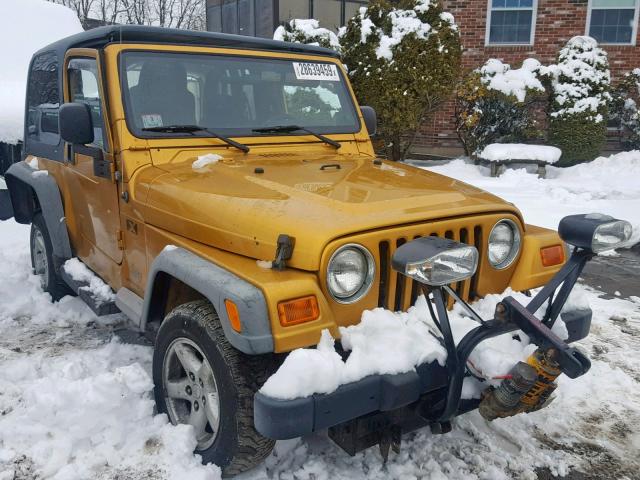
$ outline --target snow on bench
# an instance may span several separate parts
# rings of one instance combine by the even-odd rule
[[[517,144],[501,144],[495,143],[486,146],[479,155],[479,162],[483,164],[489,164],[491,171],[491,176],[496,177],[503,171],[506,165],[513,164],[534,164],[538,166],[538,175],[543,179],[546,174],[546,165],[553,164],[560,159],[562,152],[559,148],[551,146],[541,145]]]

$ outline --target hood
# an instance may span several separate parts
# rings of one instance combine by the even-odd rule
[[[205,244],[256,259],[273,260],[279,234],[287,234],[295,239],[294,254],[288,264],[295,268],[313,271],[318,269],[323,249],[332,240],[358,232],[452,217],[495,212],[510,212],[520,215],[516,208],[495,196],[459,181],[414,167],[385,161],[377,165],[369,156],[347,155],[263,154],[231,155],[201,168],[194,168],[194,162],[202,152],[185,151],[177,154],[170,162],[154,166],[163,172],[150,183],[145,207],[147,223]]]

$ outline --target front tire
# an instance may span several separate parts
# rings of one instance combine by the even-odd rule
[[[253,426],[253,397],[268,375],[270,362],[263,356],[251,356],[243,354],[230,345],[224,334],[217,314],[208,301],[199,300],[176,307],[165,319],[158,332],[153,360],[154,393],[159,413],[166,413],[173,424],[186,423],[193,425],[198,443],[195,452],[201,455],[204,463],[214,463],[221,468],[225,476],[234,475],[253,468],[269,455],[275,442],[260,435]]]
[[[65,296],[73,293],[71,291],[58,274],[56,270],[56,266],[53,259],[53,249],[51,239],[43,217],[41,213],[37,212],[33,217],[31,226],[30,241],[31,262],[33,273],[39,277],[42,289],[50,294],[54,302]]]

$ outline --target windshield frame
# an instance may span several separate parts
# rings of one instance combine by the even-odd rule
[[[350,84],[341,67],[341,62],[332,57],[308,54],[302,55],[295,54],[275,55],[271,52],[265,51],[268,55],[259,55],[239,52],[229,53],[217,51],[185,51],[150,48],[127,48],[117,52],[117,69],[125,123],[129,132],[133,137],[144,140],[211,138],[211,135],[204,131],[190,133],[180,132],[157,132],[145,131],[135,126],[130,118],[132,108],[127,77],[125,72],[123,55],[129,53],[152,53],[203,56],[228,57],[235,58],[239,57],[258,60],[301,61],[312,61],[307,57],[316,57],[313,61],[320,63],[335,64],[342,83],[350,100],[347,107],[352,108],[356,122],[354,128],[336,132],[328,132],[318,129],[317,133],[327,136],[332,135],[356,135],[362,132],[363,124],[358,104],[355,100],[354,93]],[[272,137],[301,137],[310,136],[309,132],[265,133],[252,132],[252,128],[247,128],[247,133],[238,134],[234,133],[224,133],[228,138],[245,138],[262,139]]]

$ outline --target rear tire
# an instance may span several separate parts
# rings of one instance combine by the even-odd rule
[[[53,301],[57,301],[67,295],[73,294],[71,290],[64,282],[58,274],[56,266],[53,259],[53,249],[51,239],[43,217],[41,212],[36,212],[33,217],[31,226],[30,241],[31,263],[33,273],[40,278],[41,285],[43,290],[51,295]]]
[[[273,449],[275,442],[260,435],[255,429],[253,421],[253,396],[270,374],[271,356],[250,356],[236,350],[228,341],[222,329],[219,318],[211,304],[205,300],[198,300],[177,307],[169,313],[158,330],[153,360],[154,393],[158,411],[167,414],[172,424],[187,423],[193,424],[198,442],[195,453],[201,455],[204,463],[214,463],[222,469],[224,476],[231,476],[249,470],[263,461]]]

